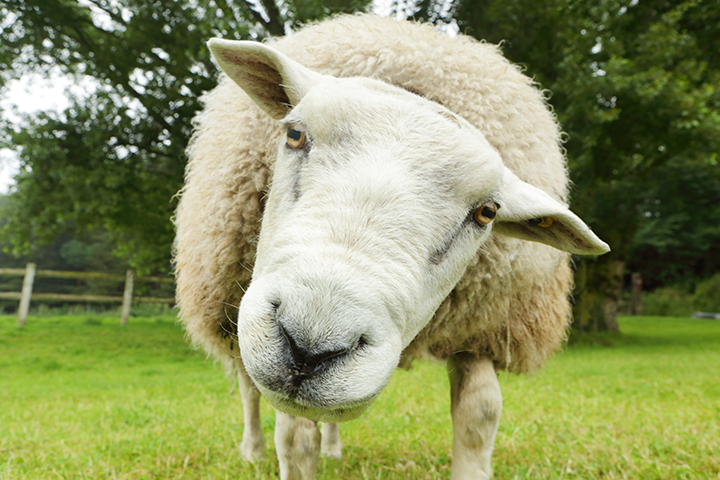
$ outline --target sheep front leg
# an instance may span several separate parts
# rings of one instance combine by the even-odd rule
[[[338,459],[342,459],[342,445],[339,432],[339,425],[336,423],[323,423],[321,427],[321,454],[326,457]]]
[[[316,473],[321,444],[321,434],[316,422],[284,413],[276,410],[275,443],[279,463],[281,480],[313,480]]]
[[[252,382],[238,358],[236,371],[237,371],[239,389],[243,407],[243,436],[239,447],[241,455],[247,461],[254,462],[263,458],[264,454],[265,446],[261,428],[260,415],[260,394]]]
[[[479,358],[464,351],[450,357],[447,364],[451,390],[451,410],[454,436],[453,445],[452,480],[486,480],[492,477],[491,458],[502,408],[502,398],[499,382],[492,361],[486,358]]]

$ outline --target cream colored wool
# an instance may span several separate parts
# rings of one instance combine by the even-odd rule
[[[498,48],[461,35],[451,38],[430,26],[365,15],[344,16],[308,27],[271,45],[311,70],[340,77],[369,76],[399,86],[434,100],[472,123],[499,152],[506,166],[524,181],[541,188],[557,200],[567,204],[567,175],[558,126],[536,85],[500,54]],[[176,219],[177,230],[176,251],[177,296],[183,323],[194,344],[203,348],[230,367],[237,350],[233,324],[244,289],[249,284],[263,208],[281,129],[233,82],[223,75],[217,88],[202,97],[206,108],[195,118],[196,130],[187,153],[190,159]],[[542,244],[497,236],[486,243],[432,320],[404,351],[405,361],[418,357],[448,358],[452,353],[465,350],[492,359],[499,368],[523,374],[539,368],[564,340],[570,315],[568,296],[572,280],[568,254]]]

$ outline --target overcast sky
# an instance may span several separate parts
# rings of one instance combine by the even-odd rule
[[[45,79],[39,75],[26,75],[19,80],[11,82],[7,90],[0,100],[0,111],[3,117],[18,121],[17,113],[30,113],[38,111],[63,110],[70,105],[64,92],[73,82],[70,77],[55,76],[50,79]],[[14,153],[6,149],[0,151],[0,193],[7,193],[10,186],[14,183],[13,178],[18,171],[19,165]]]
[[[83,81],[81,85],[74,85],[75,80],[71,77],[63,76],[58,70],[58,74],[46,79],[39,75],[25,75],[20,80],[12,82],[9,87],[0,98],[0,113],[3,117],[18,120],[15,112],[26,113],[32,113],[41,110],[45,111],[52,110],[61,111],[68,107],[69,103],[65,94],[66,89],[70,88],[74,94],[83,97],[82,92],[93,88],[91,80]],[[19,163],[13,151],[0,149],[0,193],[5,194],[14,183],[13,178],[19,170]],[[398,0],[395,6],[398,10],[395,15],[398,20],[413,14],[413,7],[418,1]],[[374,0],[372,9],[375,13],[385,16],[391,15],[393,11],[393,2],[389,0]],[[457,25],[453,22],[442,29],[452,35],[456,35],[458,31]],[[94,16],[95,21],[102,24],[103,18]],[[449,3],[445,6],[449,9]]]

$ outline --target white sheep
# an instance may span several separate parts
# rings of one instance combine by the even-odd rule
[[[572,280],[567,253],[600,254],[609,250],[566,206],[568,180],[556,122],[535,85],[493,47],[462,35],[452,38],[428,26],[365,15],[340,17],[306,28],[271,45],[211,39],[210,50],[225,73],[218,87],[204,96],[205,110],[197,116],[185,184],[177,213],[176,265],[181,316],[191,340],[221,360],[239,379],[245,422],[241,451],[246,460],[262,457],[264,449],[258,410],[260,391],[277,410],[275,440],[282,479],[314,479],[319,453],[341,456],[337,422],[356,418],[377,398],[396,367],[419,357],[448,360],[454,430],[452,479],[488,478],[493,474],[490,460],[502,405],[497,369],[521,373],[536,370],[564,339],[570,315],[568,296]]]

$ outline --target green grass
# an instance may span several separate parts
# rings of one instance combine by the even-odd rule
[[[228,395],[231,387],[218,366],[187,346],[173,317],[132,318],[129,326],[121,327],[117,318],[90,316],[31,318],[23,329],[15,326],[15,317],[0,317],[0,479],[249,479],[278,478],[272,443],[273,413],[263,402],[262,419],[268,447],[267,459],[256,466],[241,461],[237,448],[243,430],[239,395]],[[583,339],[549,362],[545,369],[530,378],[501,374],[504,409],[494,457],[496,479],[570,479],[720,479],[720,321],[645,317],[621,319],[622,336]],[[364,416],[341,427],[344,445],[344,460],[321,459],[318,479],[449,479],[452,435],[449,411],[449,394],[444,365],[418,362],[412,371],[397,371],[387,389]]]

